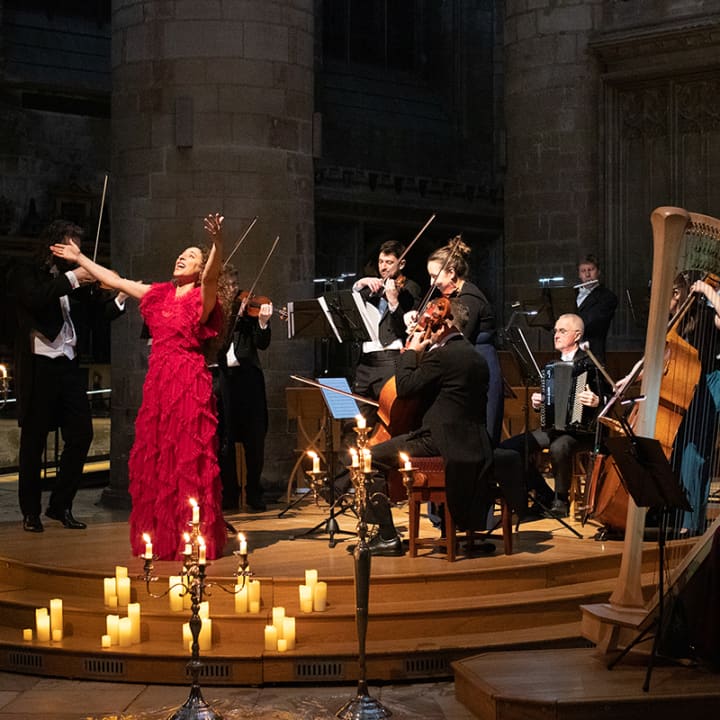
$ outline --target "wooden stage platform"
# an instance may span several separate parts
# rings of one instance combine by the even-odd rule
[[[596,527],[574,525],[584,537],[580,540],[552,519],[523,523],[514,535],[514,554],[505,557],[500,539],[495,540],[496,553],[447,562],[443,553],[426,551],[421,557],[373,558],[367,643],[367,674],[372,682],[416,681],[456,676],[458,691],[476,699],[465,703],[481,718],[562,717],[554,714],[481,714],[509,692],[497,679],[512,657],[517,676],[529,680],[537,671],[525,663],[545,652],[593,652],[580,634],[581,604],[605,602],[613,589],[620,562],[621,542],[592,540]],[[120,682],[187,683],[187,651],[182,642],[182,626],[189,618],[190,611],[171,612],[168,597],[152,598],[141,580],[142,561],[129,555],[126,517],[96,509],[92,513],[87,531],[68,531],[48,520],[44,534],[23,533],[18,522],[0,522],[0,669],[19,673]],[[336,547],[330,547],[327,534],[302,535],[327,518],[326,506],[315,506],[309,497],[279,518],[280,504],[263,513],[230,515],[227,519],[248,537],[251,570],[261,583],[262,608],[258,614],[235,614],[233,597],[220,587],[232,588],[237,538],[229,536],[225,556],[209,565],[210,615],[213,621],[212,649],[204,653],[203,685],[323,684],[358,680],[358,668],[352,556],[346,551],[353,536],[342,534]],[[103,605],[103,578],[113,576],[117,565],[128,567],[133,601],[142,604],[142,642],[126,648],[100,648],[108,614],[124,614]],[[35,627],[35,609],[58,597],[63,599],[65,636],[60,642],[23,641],[23,628]],[[282,653],[264,650],[264,628],[274,606],[283,606],[297,621],[297,649]],[[323,613],[301,614],[298,589],[310,567],[328,584],[328,609]],[[168,588],[168,576],[179,574],[180,563],[157,562],[150,591],[157,594]],[[657,583],[656,547],[649,543],[644,550],[644,584],[649,597]],[[558,670],[559,694],[566,694],[571,670]],[[401,531],[407,528],[407,507],[396,508],[396,524]],[[354,531],[355,519],[349,514],[338,517],[341,530]],[[536,686],[553,692],[544,674]],[[423,518],[424,533],[435,532]],[[489,700],[475,707],[483,693]],[[676,552],[677,559],[686,551],[681,545]],[[602,675],[621,677],[602,668]],[[544,662],[559,667],[560,659]]]

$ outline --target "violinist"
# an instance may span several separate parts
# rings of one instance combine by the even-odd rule
[[[81,479],[84,465],[93,435],[91,411],[87,396],[87,374],[79,365],[78,355],[96,322],[113,320],[123,312],[125,295],[93,290],[94,277],[74,261],[52,257],[50,245],[81,244],[84,233],[81,228],[65,220],[56,220],[42,231],[42,244],[34,263],[19,267],[8,276],[8,283],[14,290],[18,323],[15,354],[18,403],[18,423],[21,427],[19,461],[19,499],[25,531],[38,533],[44,530],[41,518],[41,469],[43,452],[49,430],[60,427],[63,443],[57,479],[46,510],[46,516],[60,522],[66,529],[82,529],[87,526],[72,515],[72,503]]]
[[[417,283],[400,275],[405,263],[404,259],[400,260],[405,250],[404,245],[394,239],[383,243],[380,248],[377,262],[378,276],[366,276],[356,281],[352,287],[353,293],[359,293],[365,305],[368,316],[375,325],[377,339],[364,342],[355,372],[353,391],[357,394],[374,400],[378,400],[382,387],[395,372],[395,361],[404,345],[406,337],[406,330],[403,315],[418,306],[421,290]],[[370,425],[376,424],[376,416],[371,406],[364,404],[362,409]]]
[[[258,351],[264,351],[269,347],[271,339],[270,321],[273,313],[273,306],[269,298],[251,296],[239,290],[236,270],[227,265],[228,280],[234,292],[229,319],[230,331],[219,357],[220,458],[224,510],[238,510],[240,495],[237,479],[235,444],[242,442],[247,473],[246,500],[249,509],[260,512],[266,510],[261,480],[264,464],[265,439],[268,428],[268,413],[264,375]]]
[[[494,445],[499,443],[501,434],[504,409],[504,385],[498,355],[495,345],[496,333],[494,313],[492,306],[482,291],[468,279],[469,267],[467,258],[472,250],[459,236],[431,254],[426,263],[430,281],[435,287],[433,296],[457,299],[468,308],[468,320],[463,334],[484,358],[490,373],[489,379],[487,413],[487,427]]]
[[[463,529],[484,528],[487,511],[495,496],[492,468],[493,453],[485,425],[485,414],[488,372],[486,363],[456,326],[456,318],[467,312],[459,302],[439,299],[429,303],[416,331],[409,339],[406,351],[398,355],[395,374],[398,398],[424,395],[427,409],[412,432],[397,436],[372,448],[373,462],[379,469],[386,470],[397,466],[400,451],[412,456],[441,456],[445,459],[448,504],[453,520]],[[378,533],[368,542],[373,555],[402,555],[403,551],[401,540],[393,523],[389,505],[384,496],[376,495],[370,503],[369,519],[378,525]]]

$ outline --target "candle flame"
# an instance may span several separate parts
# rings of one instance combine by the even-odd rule
[[[401,452],[399,454],[400,458],[403,463],[407,462],[409,460],[409,456],[407,453]]]
[[[189,503],[193,508],[197,506],[197,501],[193,498],[189,498]]]
[[[238,533],[238,540],[241,542],[246,540],[246,539],[243,533]]]
[[[198,536],[198,542],[199,546],[205,546],[205,541],[203,537],[202,536]]]
[[[307,454],[309,457],[314,459],[314,458],[318,457],[317,453],[314,451],[308,451]]]
[[[147,533],[143,533],[142,537],[144,542],[147,543],[151,542],[151,538],[149,534]]]
[[[183,536],[185,543],[191,542],[190,541],[190,534],[186,532],[185,532]]]

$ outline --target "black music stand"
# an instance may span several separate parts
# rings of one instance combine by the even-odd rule
[[[346,493],[339,493],[335,485],[336,465],[336,455],[334,446],[332,429],[329,424],[326,428],[326,445],[328,460],[327,467],[328,493],[322,495],[329,505],[328,517],[313,527],[292,538],[309,536],[321,531],[329,536],[329,547],[333,548],[336,544],[335,534],[343,534],[354,536],[356,532],[340,530],[337,520],[338,516],[344,514],[348,511],[355,512],[353,500],[347,498]],[[332,418],[336,420],[345,420],[356,417],[360,413],[356,400],[344,393],[350,393],[350,388],[345,378],[325,378],[315,380],[318,384],[341,391],[340,393],[334,392],[330,389],[321,388],[322,397]],[[280,513],[279,517],[303,500],[305,496],[301,497],[289,505]]]
[[[548,301],[549,305],[549,310],[553,325],[561,315],[570,313],[577,314],[577,305],[575,288],[568,286],[559,286],[555,287],[545,287],[544,294]]]
[[[649,689],[651,675],[658,648],[664,617],[664,567],[667,518],[670,511],[675,509],[692,510],[678,477],[672,469],[658,439],[635,436],[630,428],[627,436],[607,438],[605,443],[617,467],[621,479],[631,497],[638,507],[656,508],[659,512],[658,557],[659,567],[657,615],[650,624],[637,635],[607,667],[611,669],[655,627],[655,633],[643,689],[646,693]]]
[[[530,462],[530,455],[528,438],[529,432],[529,412],[530,402],[529,389],[533,379],[540,383],[541,373],[521,328],[509,324],[504,330],[504,340],[511,350],[523,378],[525,394],[524,413],[525,427],[523,451],[523,465],[526,477],[529,472]],[[546,517],[557,520],[560,524],[577,537],[582,540],[582,535],[563,518],[556,514],[536,497],[531,497],[528,490],[528,497],[541,508]]]

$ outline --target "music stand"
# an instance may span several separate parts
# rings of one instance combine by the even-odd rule
[[[570,313],[577,314],[577,308],[576,293],[574,288],[569,286],[559,286],[555,287],[545,287],[544,293],[548,300],[550,308],[550,313],[553,325],[561,315]]]
[[[527,477],[530,465],[530,457],[528,437],[530,433],[529,428],[529,411],[530,403],[529,388],[533,379],[540,383],[541,373],[521,328],[509,324],[504,330],[504,339],[509,346],[523,378],[525,393],[524,416],[525,423],[524,442],[523,448],[524,460],[523,466]],[[582,539],[583,535],[569,525],[565,519],[556,514],[536,497],[531,498],[529,490],[527,492],[528,498],[533,500],[543,511],[548,518],[553,518],[578,538]]]
[[[628,652],[640,642],[652,628],[656,627],[643,690],[647,693],[661,634],[664,615],[664,568],[667,515],[672,509],[692,510],[678,477],[672,468],[658,439],[635,436],[630,429],[626,436],[607,438],[605,443],[617,467],[621,479],[631,497],[638,507],[654,508],[659,510],[658,559],[659,564],[658,591],[658,609],[656,618],[636,636],[608,666],[611,670]]]
[[[336,517],[350,510],[354,513],[354,503],[346,498],[345,492],[339,495],[335,487],[336,461],[336,456],[331,425],[327,424],[326,430],[327,476],[329,483],[329,495],[325,498],[329,505],[329,517],[295,538],[314,534],[322,528],[325,534],[329,534],[329,547],[333,548],[336,544],[335,535],[340,534],[355,535],[355,532],[340,530]],[[340,421],[356,417],[360,412],[357,402],[351,395],[351,391],[346,378],[342,377],[332,378],[324,377],[315,379],[317,384],[324,387],[320,388],[323,399],[332,419]],[[302,495],[298,500],[291,504],[280,513],[279,518],[291,507],[299,503],[303,499]],[[332,389],[341,391],[335,393]]]

